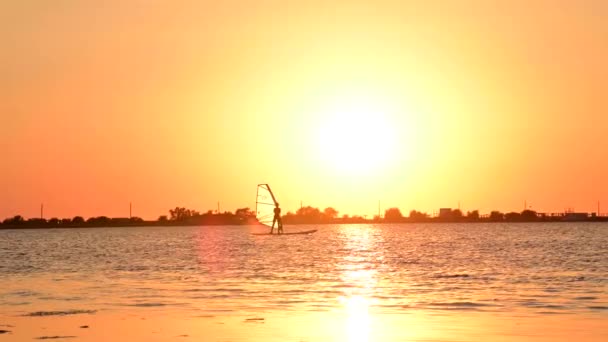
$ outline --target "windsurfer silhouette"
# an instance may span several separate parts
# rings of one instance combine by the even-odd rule
[[[282,235],[283,231],[283,226],[281,216],[281,210],[278,202],[275,202],[274,215],[273,222],[272,224],[270,233],[272,234],[273,232],[275,223],[277,223],[277,233]]]

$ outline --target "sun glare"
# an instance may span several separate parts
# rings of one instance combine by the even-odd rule
[[[371,330],[371,318],[369,312],[369,302],[366,298],[359,296],[353,296],[355,297],[340,298],[340,300],[343,305],[346,312],[346,332],[347,341],[352,342],[366,342],[370,340]]]
[[[393,110],[385,103],[369,97],[357,96],[350,96],[335,100],[322,111],[322,119],[319,130],[319,146],[320,154],[325,161],[342,171],[347,171],[352,173],[365,172],[369,170],[386,166],[391,157],[396,153],[396,144],[395,123],[389,120]]]

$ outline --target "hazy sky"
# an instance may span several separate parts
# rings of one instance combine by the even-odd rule
[[[153,219],[178,205],[205,211],[221,203],[221,211],[254,205],[256,184],[270,182],[285,211],[297,209],[300,204],[336,208],[343,214],[374,214],[381,199],[383,208],[396,206],[405,212],[416,209],[433,212],[439,207],[457,207],[459,200],[463,210],[523,210],[524,200],[537,211],[594,211],[600,199],[608,210],[608,1],[483,1],[164,1],[6,0],[0,4],[0,219],[13,215],[36,216],[43,201],[46,217],[97,216],[128,216],[129,202],[133,202],[135,215]]]

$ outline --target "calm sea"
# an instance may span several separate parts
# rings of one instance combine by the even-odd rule
[[[317,233],[310,235],[274,236],[253,236],[255,228],[239,226],[12,230],[0,230],[0,308],[3,314],[26,314],[70,310],[131,310],[135,308],[189,311],[198,314],[221,314],[291,310],[322,311],[338,307],[344,298],[365,298],[376,312],[408,312],[419,310],[440,312],[469,311],[488,311],[518,314],[577,313],[608,314],[608,223],[529,224],[441,224],[286,226],[286,231],[318,229]]]

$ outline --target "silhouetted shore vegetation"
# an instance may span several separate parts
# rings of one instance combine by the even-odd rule
[[[492,211],[488,214],[482,216],[477,210],[469,211],[465,213],[458,209],[442,209],[439,214],[430,214],[412,209],[406,217],[397,207],[386,209],[383,216],[377,215],[371,218],[364,216],[339,215],[339,211],[331,207],[321,209],[305,205],[295,212],[287,212],[283,217],[284,224],[296,225],[301,224],[353,224],[376,223],[464,223],[487,222],[557,222],[608,221],[608,216],[599,216],[594,213],[580,213],[568,212],[547,214],[525,209],[521,212],[508,212]],[[166,226],[201,226],[224,225],[259,225],[254,211],[247,207],[237,209],[234,213],[229,211],[221,212],[209,210],[204,213],[182,207],[177,207],[168,211],[169,215],[160,215],[157,220],[145,220],[139,217],[121,218],[112,218],[104,216],[85,218],[78,216],[71,218],[53,218],[49,219],[39,218],[25,218],[19,215],[4,219],[0,224],[0,229],[71,228]]]

